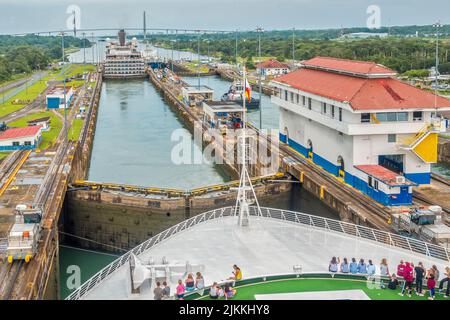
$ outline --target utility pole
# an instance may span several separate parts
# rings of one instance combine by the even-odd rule
[[[63,130],[64,136],[63,143],[65,143],[67,139],[67,108],[66,89],[66,77],[63,71],[63,76],[64,78],[63,82],[64,86],[63,93],[64,91],[64,121]],[[63,70],[64,70],[65,61],[64,46],[64,32],[61,32],[61,36],[62,54],[62,60]]]
[[[173,68],[174,52],[174,42],[177,41],[173,39],[172,41],[171,39],[171,46],[172,44],[171,49],[171,69],[172,73],[174,72]]]
[[[437,119],[437,97],[438,81],[438,77],[439,57],[439,28],[443,27],[439,20],[438,22],[433,25],[436,29],[436,49],[435,56],[436,54],[435,67],[435,116]]]
[[[259,88],[259,128],[262,129],[262,103],[261,105],[262,93],[261,74],[261,72],[259,72],[258,86]],[[258,32],[258,49],[259,63],[261,63],[262,56],[261,55],[261,32],[263,32],[263,30],[261,27],[257,27],[256,31]]]
[[[95,64],[95,54],[94,39],[94,34],[92,31],[91,35],[92,43],[91,42],[92,50],[92,63]]]
[[[200,31],[198,31],[197,44],[197,56],[198,60],[197,63],[198,63],[197,67],[198,85],[198,89],[200,89]]]
[[[294,70],[295,64],[295,28],[293,28],[292,39],[292,66]]]
[[[85,38],[86,34],[85,32],[84,32],[82,33],[83,39],[82,37],[83,43],[83,80],[85,80],[86,64],[86,43],[85,45],[86,37]]]
[[[74,37],[76,37],[76,11],[74,10],[72,11],[73,15],[73,27]]]
[[[238,68],[238,58],[237,60],[238,54],[238,30],[236,30],[235,33],[235,60],[236,68]]]

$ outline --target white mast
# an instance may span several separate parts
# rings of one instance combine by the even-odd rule
[[[246,71],[245,65],[243,68],[243,83],[244,87],[243,98],[243,114],[242,119],[243,123],[242,130],[242,137],[241,135],[242,145],[241,149],[242,155],[242,163],[240,181],[236,203],[235,208],[234,215],[238,215],[238,226],[249,226],[249,218],[250,214],[249,209],[250,204],[247,197],[247,191],[251,191],[258,211],[258,215],[262,216],[261,210],[252,184],[251,179],[248,173],[246,164],[247,162],[247,153],[246,130],[246,107],[245,90],[247,86]]]

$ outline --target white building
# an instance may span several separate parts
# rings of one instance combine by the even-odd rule
[[[38,125],[31,126],[16,128],[11,128],[4,131],[0,133],[0,151],[25,150],[31,149],[35,149],[39,144],[41,140],[41,135],[42,127]]]
[[[435,110],[450,110],[450,101],[402,82],[395,78],[395,72],[383,66],[370,62],[353,61],[322,57],[317,57],[304,62],[301,69],[279,77],[270,82],[278,89],[271,101],[280,107],[280,139],[297,151],[354,187],[362,191],[385,205],[411,204],[412,198],[412,184],[430,184],[430,164],[437,162],[437,138],[441,122],[432,118]]]
[[[46,100],[47,108],[50,109],[57,109],[61,108],[64,109],[65,105],[65,100],[67,108],[69,108],[73,97],[74,92],[72,87],[68,86],[67,85],[65,89],[61,86],[57,86],[52,88],[47,92],[46,96]]]
[[[257,65],[257,73],[265,77],[268,76],[276,76],[284,74],[287,74],[289,71],[289,67],[285,64],[273,59],[271,59],[266,61],[262,62]]]

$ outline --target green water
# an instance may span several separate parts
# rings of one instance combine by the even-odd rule
[[[64,299],[75,289],[69,290],[67,282],[69,278],[74,275],[73,270],[71,273],[71,266],[75,266],[79,267],[81,283],[82,284],[104,267],[106,266],[117,258],[117,256],[113,255],[65,246],[60,246],[59,252],[60,254],[59,260],[60,274],[60,298]]]

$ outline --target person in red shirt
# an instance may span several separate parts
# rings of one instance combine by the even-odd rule
[[[429,290],[429,294],[431,295],[427,298],[430,300],[434,300],[435,296],[435,291],[436,281],[434,277],[434,274],[430,274],[427,280],[427,287]]]
[[[400,264],[397,267],[397,276],[399,277],[403,277],[404,275],[404,271],[405,265],[403,260],[400,260]]]
[[[408,261],[407,263],[406,261],[403,271],[403,277],[405,281],[402,291],[399,295],[403,296],[406,289],[408,289],[408,296],[411,297],[412,289],[412,285],[414,278],[413,273],[413,269]]]

